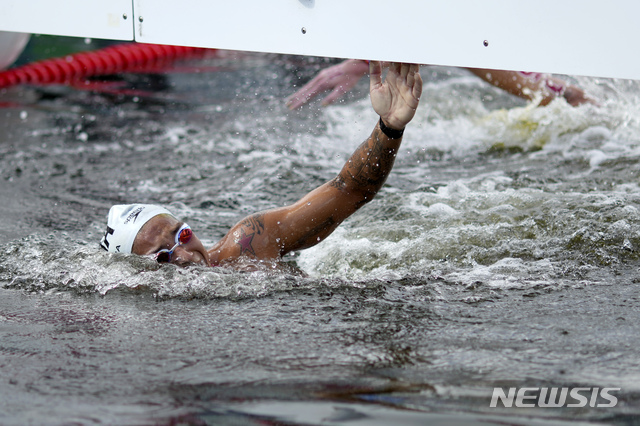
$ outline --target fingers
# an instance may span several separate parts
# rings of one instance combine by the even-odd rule
[[[422,85],[423,83],[419,72],[420,70],[420,65],[416,64],[398,63],[392,63],[389,70],[391,75],[391,80],[389,79],[390,75],[387,75],[387,82],[392,85],[394,85],[399,88],[403,86],[409,89],[410,95],[419,101],[422,91]]]
[[[299,97],[296,95],[293,96],[287,99],[286,104],[287,107],[292,110],[296,109],[303,105],[306,101],[306,99],[301,97]]]
[[[413,73],[412,72],[414,81],[413,86],[413,95],[415,99],[420,100],[422,92],[423,84],[423,82],[421,76],[419,72],[419,67],[420,66],[416,65],[416,69]]]
[[[317,76],[299,90],[289,97],[286,101],[287,107],[293,110],[307,103],[316,96],[322,91],[324,90],[324,83],[323,79]]]
[[[414,80],[415,75],[419,74],[420,67],[418,64],[400,63],[391,63],[389,67],[390,72],[397,75],[400,79],[400,81],[404,81],[408,82],[408,85],[411,86]]]
[[[370,61],[369,65],[370,81],[370,90],[374,90],[382,85],[382,64],[378,61]]]
[[[337,86],[324,100],[323,98],[322,104],[323,106],[327,106],[333,103],[344,95],[348,90],[346,87],[342,86]]]
[[[401,75],[402,63],[398,63],[394,62],[390,64],[389,70],[393,73]]]
[[[286,100],[286,106],[292,110],[298,108],[308,102],[312,98],[305,86],[303,88],[292,95]]]
[[[406,81],[409,73],[410,68],[410,64],[406,64],[404,63],[400,65],[400,75],[402,79],[402,80]]]
[[[406,67],[407,72],[405,77],[404,78],[408,87],[412,88],[414,86],[415,82],[415,70],[413,69],[409,66]]]
[[[286,104],[291,109],[297,108],[308,102],[324,91],[330,90],[333,92],[321,103],[325,106],[334,102],[341,96],[348,92],[354,86],[355,86],[362,76],[366,75],[369,66],[365,61],[351,59],[330,67],[323,70],[307,84],[287,99]]]
[[[307,103],[317,96],[317,95],[325,90],[332,88],[331,83],[332,74],[331,74],[329,69],[325,69],[316,76],[299,90],[287,98],[286,103],[287,107],[292,110],[297,108]]]
[[[405,64],[407,72],[406,77],[406,83],[409,88],[411,88],[412,96],[419,100],[421,95],[422,89],[422,80],[419,71],[420,67],[416,64]]]

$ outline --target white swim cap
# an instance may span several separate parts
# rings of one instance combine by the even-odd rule
[[[147,204],[132,204],[128,205],[115,205],[111,207],[108,216],[107,229],[100,243],[101,247],[110,252],[131,253],[134,240],[142,226],[151,219],[156,216],[162,214],[172,214],[166,209],[159,206]]]

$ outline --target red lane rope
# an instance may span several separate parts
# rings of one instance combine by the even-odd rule
[[[177,46],[148,44],[128,43],[106,47],[95,51],[82,52],[61,57],[48,59],[28,64],[0,72],[0,89],[21,84],[69,84],[95,76],[116,74],[125,72],[136,73],[161,69],[166,67],[176,60],[201,57],[216,50],[211,49]]]

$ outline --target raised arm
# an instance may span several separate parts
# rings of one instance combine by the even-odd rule
[[[235,225],[223,239],[209,252],[213,263],[245,255],[260,259],[276,259],[291,251],[310,247],[320,242],[332,233],[338,225],[375,196],[384,183],[391,170],[402,139],[402,131],[415,115],[422,89],[422,83],[418,65],[392,64],[383,83],[381,78],[382,68],[379,62],[370,62],[370,95],[373,108],[380,117],[368,139],[356,149],[335,178],[312,191],[292,205],[251,215]]]
[[[596,104],[595,100],[591,98],[579,87],[572,85],[561,79],[540,73],[532,73],[512,71],[466,68],[472,73],[487,82],[509,93],[527,100],[534,100],[537,96],[541,97],[539,105],[543,106],[547,105],[555,98],[561,96],[572,106],[578,106],[585,103],[589,103]]]

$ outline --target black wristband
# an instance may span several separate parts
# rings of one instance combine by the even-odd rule
[[[388,138],[393,139],[398,139],[402,137],[403,135],[404,129],[400,130],[396,130],[389,127],[385,125],[381,117],[380,116],[379,125],[379,126],[381,130]]]

